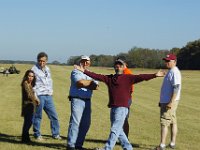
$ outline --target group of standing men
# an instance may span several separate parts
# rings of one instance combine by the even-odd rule
[[[108,106],[110,109],[110,115],[111,127],[108,139],[104,147],[99,149],[105,150],[109,150],[113,149],[117,140],[119,140],[123,149],[132,150],[133,148],[128,139],[124,131],[123,126],[127,127],[127,120],[131,103],[133,84],[138,83],[142,81],[165,76],[161,90],[160,100],[159,104],[160,108],[161,138],[160,145],[155,149],[160,150],[164,150],[166,146],[165,144],[168,128],[170,125],[172,133],[170,147],[175,149],[175,143],[177,131],[176,111],[180,97],[181,83],[181,75],[179,70],[176,66],[176,55],[170,54],[163,58],[168,69],[169,69],[166,75],[162,70],[154,74],[143,74],[137,75],[125,74],[124,71],[126,67],[125,62],[118,58],[114,63],[115,74],[105,75],[97,74],[89,71],[88,68],[91,64],[89,56],[82,56],[79,65],[75,65],[75,69],[71,73],[71,83],[69,95],[69,99],[71,104],[71,113],[68,130],[67,141],[67,149],[70,150],[76,150],[74,149],[82,150],[85,137],[89,129],[91,121],[91,103],[92,91],[99,88],[98,81],[103,82],[108,86],[109,101]],[[38,54],[37,63],[32,69],[34,71],[36,78],[36,84],[34,88],[35,93],[40,101],[40,105],[37,106],[33,121],[34,137],[39,140],[43,140],[40,131],[40,125],[42,117],[42,110],[44,109],[50,120],[52,135],[54,139],[61,139],[60,135],[58,117],[53,103],[52,94],[53,96],[52,81],[50,71],[46,64],[48,57],[46,53],[42,52]]]

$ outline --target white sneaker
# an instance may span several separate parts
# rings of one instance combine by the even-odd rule
[[[41,135],[35,138],[37,139],[35,140],[42,141],[44,140],[42,136]]]
[[[63,139],[59,136],[61,135],[55,135],[57,136],[53,136],[54,139],[60,140]]]
[[[105,150],[105,148],[95,148],[95,150]]]

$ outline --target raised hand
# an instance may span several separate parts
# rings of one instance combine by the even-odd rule
[[[160,70],[156,73],[157,78],[158,77],[162,77],[165,76],[166,73],[164,71]]]
[[[80,71],[84,72],[85,68],[84,70],[83,66],[79,65],[81,66],[75,65],[74,64],[74,69],[76,69]]]

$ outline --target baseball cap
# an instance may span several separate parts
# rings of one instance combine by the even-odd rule
[[[119,64],[124,65],[125,63],[123,60],[119,59],[115,60],[115,61],[114,65]]]
[[[176,60],[177,59],[176,55],[172,54],[167,54],[165,58],[162,59],[165,60]]]
[[[89,56],[83,55],[81,56],[81,60],[85,60],[90,61],[90,60]]]

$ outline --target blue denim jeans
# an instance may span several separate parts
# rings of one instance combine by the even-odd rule
[[[71,101],[71,113],[69,125],[68,131],[67,142],[67,146],[70,147],[82,147],[83,143],[84,143],[85,137],[89,129],[91,121],[91,101],[89,100],[84,100],[86,101],[76,98],[72,98]]]
[[[104,148],[106,150],[112,150],[114,147],[116,143],[117,139],[118,139],[123,149],[130,150],[134,149],[133,148],[123,130],[123,126],[125,119],[128,114],[128,108],[124,107],[114,107],[112,108],[111,109],[110,115],[111,125],[111,129],[109,137]]]
[[[44,110],[48,116],[49,120],[50,118],[50,123],[52,136],[60,135],[59,134],[59,130],[60,128],[58,118],[53,101],[52,96],[46,95],[42,95],[38,96],[38,97],[40,101],[40,105],[36,107],[36,111],[34,115],[33,124],[34,137],[37,137],[41,135],[40,128],[42,117],[42,111],[44,108]]]

